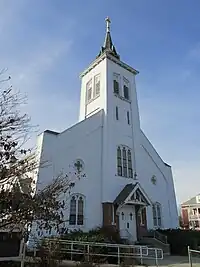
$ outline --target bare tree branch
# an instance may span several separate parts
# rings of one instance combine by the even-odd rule
[[[24,228],[36,221],[40,227],[47,229],[54,227],[56,227],[63,222],[63,215],[62,211],[66,204],[59,196],[70,190],[74,183],[71,183],[66,175],[60,175],[49,184],[45,186],[42,190],[36,190],[35,178],[37,175],[37,171],[40,166],[35,152],[31,149],[23,148],[30,135],[37,129],[30,124],[30,117],[26,114],[21,114],[21,108],[26,102],[27,98],[19,92],[14,92],[11,85],[6,85],[11,78],[9,77],[3,77],[5,74],[5,70],[0,71],[0,72],[0,85],[2,86],[0,89],[0,229],[3,228],[8,227],[12,229],[17,226]]]

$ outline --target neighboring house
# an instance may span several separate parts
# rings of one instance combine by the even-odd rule
[[[110,22],[107,18],[107,28],[104,44],[95,60],[82,72],[81,77],[80,110],[78,123],[60,133],[47,130],[38,137],[38,149],[40,160],[49,161],[48,167],[39,169],[37,187],[43,186],[62,171],[75,181],[75,185],[71,192],[70,196],[64,196],[70,207],[64,211],[65,221],[64,227],[72,230],[79,229],[84,231],[101,226],[112,226],[118,228],[122,237],[129,236],[134,242],[149,229],[166,228],[177,228],[179,223],[174,186],[171,167],[163,161],[140,127],[140,122],[135,77],[139,72],[122,61],[112,42],[110,31]],[[39,235],[45,235],[48,233],[32,229]],[[63,117],[63,125],[66,117],[71,115],[66,113]],[[58,98],[54,108],[60,103]],[[90,48],[86,47],[86,51]]]
[[[184,228],[189,228],[193,229],[200,230],[200,194],[197,195],[189,200],[181,204],[181,209],[182,223]]]

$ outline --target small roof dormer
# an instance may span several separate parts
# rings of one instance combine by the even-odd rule
[[[106,21],[106,34],[104,42],[104,44],[101,48],[101,49],[97,57],[97,58],[103,54],[104,52],[108,52],[109,53],[113,56],[120,60],[120,58],[119,54],[117,54],[115,47],[113,44],[110,32],[110,24],[111,22],[108,16],[105,21]]]

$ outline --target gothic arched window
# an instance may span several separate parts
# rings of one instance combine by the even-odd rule
[[[132,160],[131,151],[128,147],[123,146],[118,146],[117,151],[117,172],[118,176],[122,176],[130,178],[134,178],[133,177]]]
[[[77,224],[79,225],[83,225],[83,214],[84,204],[83,199],[81,196],[78,200],[78,213]]]
[[[76,223],[76,199],[74,195],[71,199],[70,204],[70,213],[69,224],[71,225],[75,225]]]
[[[128,150],[128,176],[129,178],[133,178],[132,162],[131,152],[132,151]]]
[[[95,85],[94,83],[94,97],[96,97],[100,95],[100,74],[99,74],[95,76],[94,81]]]
[[[121,94],[120,93],[120,82],[119,84],[120,80],[120,75],[116,73],[114,73],[113,76],[113,92],[117,95]]]
[[[79,225],[79,226],[84,224],[84,200],[83,196],[79,195],[74,195],[71,197],[70,204],[70,212],[69,221],[69,225]]]
[[[118,147],[117,152],[117,172],[119,176],[122,176],[122,160],[121,149],[122,148]]]
[[[92,99],[92,79],[90,79],[90,80],[86,85],[86,92],[87,102],[90,102]]]
[[[153,224],[155,228],[161,228],[162,224],[161,213],[161,204],[157,202],[155,203],[154,203],[152,207],[153,219]]]
[[[123,94],[125,95],[123,95],[125,99],[129,100],[129,81],[128,80],[124,78],[123,81],[124,82],[123,89]]]
[[[125,148],[124,146],[122,151],[123,151],[122,155],[123,153],[123,176],[126,177],[127,177],[127,153]]]

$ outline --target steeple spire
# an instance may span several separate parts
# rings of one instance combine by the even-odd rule
[[[100,52],[98,56],[97,57],[101,56],[105,51],[110,53],[112,55],[118,59],[120,59],[120,57],[117,53],[115,48],[112,42],[110,31],[110,26],[111,22],[108,16],[105,20],[106,22],[106,34],[104,44],[102,47]]]

